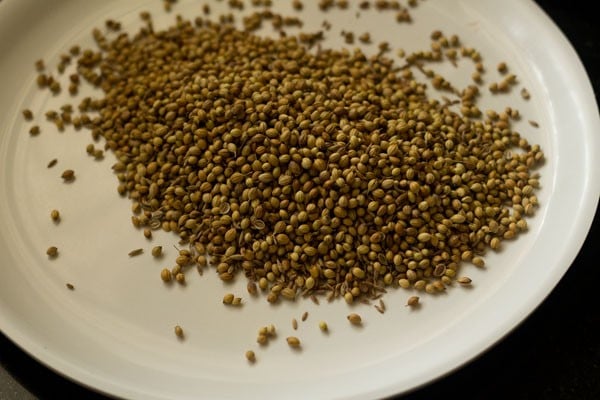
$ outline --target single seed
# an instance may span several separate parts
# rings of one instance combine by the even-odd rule
[[[177,325],[174,328],[174,332],[177,337],[180,338],[180,339],[184,337],[184,332],[181,326]]]
[[[226,294],[225,294],[222,301],[223,303],[224,304],[231,305],[233,302],[235,298],[234,294],[230,293]]]
[[[66,287],[70,290],[74,290],[75,289],[74,285],[70,283],[66,283]]]
[[[418,305],[419,303],[419,297],[417,296],[411,296],[407,301],[407,306],[414,307]]]
[[[303,321],[307,321],[306,320],[308,317],[308,312],[304,311],[301,317],[302,322]]]
[[[297,337],[291,336],[289,337],[287,337],[286,340],[289,346],[293,348],[299,348],[301,345],[300,341]]]
[[[167,268],[165,268],[161,270],[161,279],[165,282],[170,282],[172,279],[172,275],[171,271]]]
[[[29,132],[31,136],[37,136],[40,132],[40,127],[37,125],[35,125],[30,128]]]
[[[181,284],[185,284],[185,275],[181,272],[180,272],[175,275],[175,277],[176,281]]]
[[[320,321],[319,324],[319,329],[323,332],[327,332],[328,330],[328,326],[326,322],[324,321]]]
[[[51,211],[50,215],[52,220],[56,222],[58,222],[60,219],[60,214],[58,210],[55,209]]]
[[[354,325],[361,325],[362,323],[362,319],[359,315],[355,313],[352,313],[348,315],[347,318],[350,323]]]
[[[245,356],[248,361],[252,363],[254,363],[256,360],[255,352],[251,350],[247,350],[245,353]]]
[[[57,164],[58,160],[57,159],[53,159],[47,164],[47,168],[51,168]]]
[[[298,327],[298,323],[296,319],[294,317],[292,320],[292,328],[295,330],[297,330]]]
[[[468,277],[461,277],[457,279],[457,282],[463,285],[468,285],[472,283],[472,280]]]
[[[56,246],[52,246],[47,249],[46,253],[50,258],[54,258],[57,257],[58,253],[58,250]]]
[[[142,248],[138,248],[133,250],[128,253],[129,257],[132,257],[140,255],[143,253],[143,249]]]
[[[63,172],[61,176],[65,182],[72,182],[75,178],[74,170],[68,169],[64,171]]]
[[[152,256],[156,258],[158,258],[162,256],[162,246],[154,246],[151,251]]]

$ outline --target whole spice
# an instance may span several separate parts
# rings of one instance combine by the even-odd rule
[[[362,320],[361,316],[355,313],[352,313],[347,316],[348,321],[353,325],[360,325],[362,324]]]
[[[60,214],[58,210],[55,209],[51,211],[50,216],[53,221],[58,222],[60,219]]]
[[[156,258],[158,258],[162,256],[162,246],[154,246],[151,251],[152,256]]]
[[[128,253],[129,257],[132,257],[140,255],[143,253],[143,249],[142,248],[138,248],[133,250]]]
[[[415,307],[415,306],[419,305],[419,297],[417,296],[411,296],[407,301],[407,306],[411,307]]]
[[[65,182],[71,182],[75,179],[75,175],[73,170],[69,169],[65,170],[61,175],[61,176]]]
[[[174,328],[174,332],[177,337],[181,339],[184,337],[184,332],[180,325],[176,325]]]
[[[251,350],[249,350],[245,352],[245,356],[248,361],[252,363],[254,363],[256,360],[255,352]]]
[[[239,273],[256,285],[248,293],[261,291],[270,303],[325,294],[330,300],[342,296],[348,303],[377,298],[392,286],[437,293],[453,282],[460,264],[467,261],[482,267],[486,248],[499,248],[501,241],[511,239],[527,228],[524,220],[539,205],[534,193],[532,169],[543,160],[543,152],[511,129],[510,120],[518,117],[517,111],[483,114],[474,102],[479,90],[475,84],[460,91],[434,72],[422,66],[424,61],[438,61],[450,50],[474,61],[479,79],[484,71],[478,51],[462,46],[458,38],[436,31],[430,51],[405,55],[406,67],[398,68],[383,52],[372,57],[360,51],[325,49],[311,53],[299,36],[284,35],[276,40],[252,34],[254,24],[246,24],[247,31],[201,19],[192,22],[179,18],[176,25],[161,31],[144,27],[136,36],[124,34],[109,40],[96,33],[99,49],[77,51],[78,84],[86,82],[102,90],[102,96],[80,102],[81,124],[118,159],[113,168],[119,182],[118,192],[140,205],[131,221],[149,237],[155,228],[174,233],[195,253],[176,257],[177,271],[169,271],[181,283],[184,268],[194,263],[203,268],[210,261],[222,281],[231,281]],[[422,70],[435,88],[460,94],[457,103],[429,99],[425,86],[411,75],[414,68]],[[515,75],[506,75],[492,86],[494,92],[508,91],[516,82]],[[277,30],[299,23],[271,13],[269,18]],[[41,87],[56,87],[56,80],[48,73],[37,78]],[[66,123],[62,114],[49,113],[48,118]],[[388,2],[376,7],[404,11]],[[151,15],[143,12],[142,19],[151,26]],[[320,8],[326,9],[338,3],[320,2]],[[86,115],[89,110],[98,114],[93,119]],[[460,102],[460,114],[451,107]],[[358,40],[371,41],[365,33]],[[75,178],[71,170],[65,181]]]
[[[54,258],[57,257],[58,253],[58,249],[56,246],[52,246],[47,249],[46,253],[50,258]]]
[[[289,346],[293,348],[298,348],[301,346],[301,342],[300,341],[297,337],[293,336],[289,336],[291,337],[287,337],[286,340]]]
[[[328,326],[326,322],[324,321],[320,321],[319,324],[319,329],[323,332],[327,332],[328,330]]]

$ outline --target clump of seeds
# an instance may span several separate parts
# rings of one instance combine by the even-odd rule
[[[246,33],[231,26],[232,16],[223,16],[221,24],[198,18],[193,23],[178,16],[177,24],[163,31],[152,30],[150,14],[141,14],[148,26],[134,35],[123,33],[112,39],[95,29],[96,50],[75,48],[61,59],[65,65],[76,57],[77,73],[69,77],[73,86],[85,81],[105,92],[100,99],[85,98],[79,106],[81,117],[71,117],[71,107],[45,114],[60,129],[69,123],[90,128],[94,139],[104,138],[106,148],[118,157],[113,169],[119,182],[118,192],[137,204],[132,221],[149,239],[156,228],[176,233],[189,250],[181,250],[174,268],[161,270],[161,280],[183,283],[189,266],[196,264],[199,271],[211,264],[224,282],[244,274],[250,295],[262,292],[270,303],[280,301],[326,294],[329,300],[342,296],[348,303],[378,298],[390,287],[412,288],[429,293],[443,292],[455,279],[462,262],[484,267],[483,254],[527,229],[525,219],[539,203],[534,193],[539,186],[538,175],[531,171],[544,157],[539,145],[531,145],[510,127],[509,119],[519,117],[515,110],[483,115],[473,103],[479,92],[475,85],[459,91],[421,63],[441,60],[444,53],[453,61],[459,52],[477,65],[473,78],[479,85],[484,71],[478,51],[461,46],[457,36],[445,37],[439,30],[433,33],[431,51],[411,53],[401,69],[386,55],[388,44],[372,57],[357,49],[324,49],[312,53],[301,36],[283,35],[278,40],[253,34],[263,20],[270,19],[275,28],[303,25],[296,17],[285,17],[262,11],[245,21]],[[436,101],[427,96],[426,85],[414,79],[411,68],[422,70],[435,88],[461,95],[460,113],[454,111],[452,101]],[[489,88],[494,92],[508,91],[516,82],[516,75],[507,75]],[[60,86],[50,74],[40,73],[37,84],[58,93]],[[374,2],[378,10],[392,9],[409,15],[395,2]],[[90,145],[87,153],[101,159],[103,152]],[[372,41],[367,31],[357,37],[364,43]],[[73,170],[64,171],[63,180],[74,180]],[[325,10],[337,3],[321,1],[319,7]],[[119,24],[112,20],[108,30],[120,30]],[[380,301],[377,310],[383,313],[386,307]],[[231,2],[233,8],[243,8],[240,2]],[[369,2],[361,2],[360,9],[368,9]],[[98,113],[92,120],[85,112]]]

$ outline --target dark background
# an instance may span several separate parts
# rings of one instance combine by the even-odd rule
[[[414,400],[443,398],[477,399],[600,399],[600,303],[597,297],[600,285],[600,214],[597,210],[592,228],[578,256],[564,277],[542,305],[501,342],[463,368],[425,387],[397,399]],[[59,376],[29,357],[0,333],[0,400],[26,399],[79,398],[102,400],[107,398],[91,392]],[[574,0],[537,0],[539,4],[563,31],[576,49],[591,79],[598,102],[600,91],[600,33],[598,15],[593,9],[596,1]]]

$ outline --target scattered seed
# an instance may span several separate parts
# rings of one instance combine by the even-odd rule
[[[22,112],[23,116],[25,120],[29,121],[33,119],[33,115],[32,111],[28,109],[24,109]]]
[[[128,253],[129,257],[132,257],[140,255],[143,253],[143,249],[142,248],[138,248],[133,250]]]
[[[536,128],[540,127],[539,126],[539,125],[536,121],[530,120],[528,121],[530,125]]]
[[[293,348],[299,348],[301,345],[300,341],[297,337],[291,336],[289,337],[287,337],[286,340],[289,346]]]
[[[298,323],[296,319],[294,317],[292,320],[292,328],[295,330],[297,330],[298,327]]]
[[[172,279],[172,275],[171,271],[167,268],[165,268],[161,270],[161,279],[165,282],[170,282]]]
[[[158,258],[162,256],[162,246],[154,246],[151,251],[152,256],[156,258]]]
[[[472,281],[469,277],[461,277],[457,279],[457,282],[463,285],[469,285],[473,282]]]
[[[320,321],[319,324],[319,329],[323,332],[327,332],[328,330],[328,326],[326,322],[324,321]]]
[[[362,323],[362,319],[359,314],[354,313],[352,313],[348,315],[347,318],[351,324],[356,325],[361,325]]]
[[[301,319],[302,321],[306,321],[308,317],[308,312],[306,311],[302,313]]]
[[[521,96],[524,100],[528,100],[530,99],[530,95],[529,91],[525,88],[522,88],[520,92]]]
[[[47,168],[51,168],[57,164],[58,160],[57,159],[53,159],[47,164]]]
[[[61,176],[65,182],[72,182],[75,178],[74,170],[68,169],[64,171],[63,172]]]
[[[33,125],[29,130],[29,132],[31,136],[35,136],[39,135],[40,131],[40,127],[37,125]]]
[[[418,305],[419,305],[419,297],[417,296],[411,296],[407,301],[407,306],[414,307]]]
[[[60,214],[58,210],[55,209],[51,211],[50,215],[52,220],[56,222],[58,222],[60,219]]]
[[[231,305],[233,302],[235,298],[234,294],[230,293],[226,294],[225,294],[222,301],[223,303],[224,304]]]
[[[50,258],[54,258],[57,257],[58,253],[58,250],[56,246],[52,246],[47,249],[46,253]]]
[[[70,283],[66,283],[66,287],[70,290],[74,290],[75,289],[74,285]]]
[[[255,352],[251,350],[247,350],[245,353],[245,356],[248,361],[252,363],[254,363],[256,360]]]
[[[184,332],[180,325],[176,325],[174,328],[174,332],[177,337],[181,339],[184,337]]]

